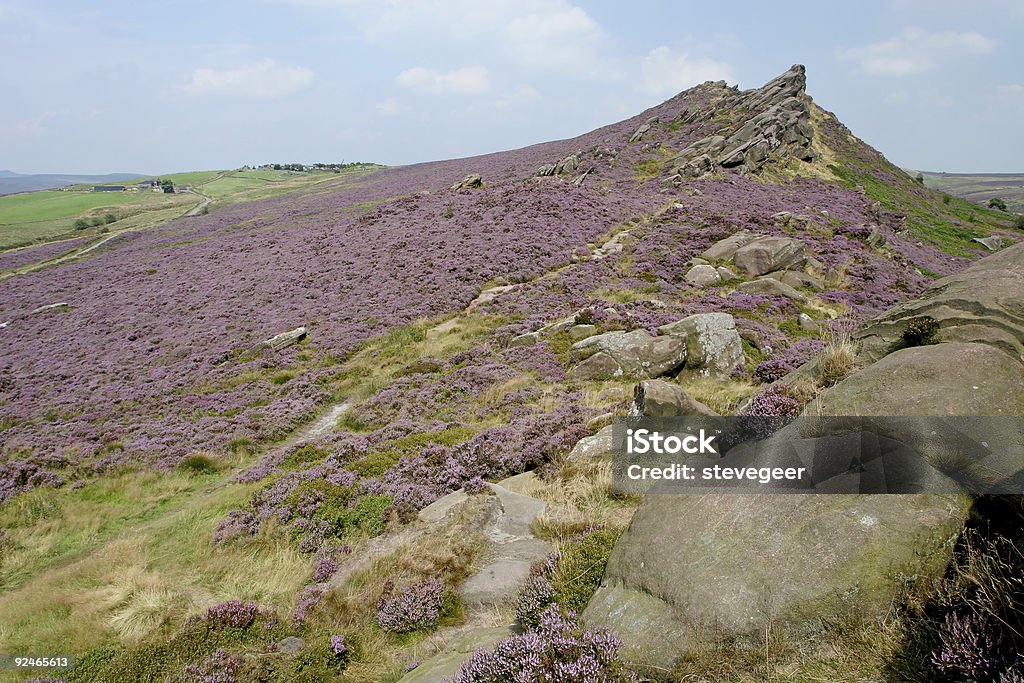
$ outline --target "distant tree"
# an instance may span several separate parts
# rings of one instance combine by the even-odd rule
[[[162,188],[164,193],[174,193],[174,186],[173,181],[169,180],[163,180],[161,183]]]
[[[273,170],[282,170],[281,165],[277,163],[273,164]]]
[[[104,223],[109,224],[113,223],[117,221],[117,217],[111,213],[107,213],[103,218]]]
[[[73,226],[75,230],[84,230],[90,227],[88,222],[84,219],[81,218],[74,221]]]
[[[989,200],[988,205],[989,208],[997,209],[1003,211],[1007,211],[1007,206],[1004,200],[1000,198],[996,197]]]
[[[97,217],[89,219],[88,223],[90,227],[98,227],[104,224],[104,219]]]
[[[1024,231],[1024,215],[1018,214],[1015,220],[1015,227],[1019,230]]]
[[[918,172],[915,178],[916,182],[921,185],[924,185],[924,177],[922,173]]]

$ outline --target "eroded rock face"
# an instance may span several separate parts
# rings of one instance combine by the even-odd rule
[[[804,66],[795,65],[785,73],[774,79],[761,88],[740,93],[729,105],[733,111],[747,113],[743,119],[693,143],[674,158],[671,164],[667,182],[677,184],[687,178],[699,177],[713,171],[717,166],[738,168],[741,172],[756,172],[772,157],[813,160],[813,129],[810,122],[810,112],[805,90],[806,82]]]
[[[853,334],[853,340],[860,344],[863,360],[873,361],[902,346],[932,342],[975,342],[991,345],[1020,360],[1024,360],[1024,242],[982,259],[961,272],[936,281],[917,299],[898,305]]]

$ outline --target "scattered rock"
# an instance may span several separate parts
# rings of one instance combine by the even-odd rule
[[[651,129],[652,125],[658,121],[658,117],[652,117],[646,121],[646,122],[639,126],[629,139],[629,143],[633,143],[642,140],[644,134],[645,134]]]
[[[569,370],[568,378],[575,381],[598,380],[609,379],[623,375],[623,369],[613,357],[604,352],[597,352],[579,363]]]
[[[769,277],[759,278],[759,279],[742,283],[738,285],[737,290],[748,294],[754,294],[768,296],[781,296],[797,302],[806,302],[806,297],[792,287],[779,280]]]
[[[715,267],[708,265],[696,265],[686,272],[685,279],[692,285],[703,288],[720,282],[721,277]]]
[[[278,649],[291,655],[295,655],[299,653],[305,645],[304,639],[299,637],[292,636],[282,639],[278,644]]]
[[[60,302],[41,306],[31,311],[30,314],[36,314],[50,310],[63,307],[67,307],[70,305],[66,302]]]
[[[537,332],[531,332],[514,336],[509,342],[509,346],[531,346],[537,344],[540,338],[540,334]]]
[[[720,279],[725,282],[737,279],[738,275],[727,267],[720,266],[715,269],[719,275]]]
[[[974,241],[980,244],[990,251],[997,251],[1003,247],[1003,237],[996,235],[983,238],[973,238]]]
[[[727,378],[737,364],[743,360],[742,344],[732,315],[725,313],[702,313],[659,327],[659,334],[684,338],[686,343],[686,368],[705,376],[712,375],[722,378]]]
[[[580,439],[567,456],[568,461],[586,461],[604,458],[610,458],[613,452],[613,425],[607,425],[593,435]]]
[[[798,318],[798,323],[800,328],[808,332],[817,333],[820,329],[820,325],[808,315],[805,313],[801,312]]]
[[[630,415],[656,417],[693,416],[718,416],[715,411],[695,399],[679,385],[662,380],[655,379],[642,381],[636,385],[630,410]]]
[[[731,260],[739,248],[748,244],[759,238],[759,236],[747,230],[742,230],[726,238],[715,243],[701,254],[701,257],[710,261],[724,261]]]
[[[824,283],[820,280],[802,271],[785,271],[769,273],[767,277],[776,279],[795,289],[804,288],[816,291],[824,291]]]
[[[579,340],[594,336],[597,332],[597,326],[590,324],[581,324],[579,325],[575,325],[569,328],[568,332],[571,338],[575,340]]]
[[[782,237],[761,237],[739,248],[732,259],[736,266],[742,270],[749,276],[755,277],[776,271],[794,267],[802,264],[806,257],[806,248],[803,242],[794,238]]]
[[[483,186],[483,178],[478,174],[471,174],[466,176],[463,180],[453,184],[449,189],[453,191],[468,188],[479,188]]]
[[[672,371],[681,366],[686,359],[687,345],[683,340],[673,338],[653,337],[644,330],[635,330],[628,332],[616,331],[590,337],[574,344],[569,353],[575,357],[582,357],[596,349],[610,356],[621,369],[621,373],[634,377],[657,377]],[[607,364],[602,359],[602,367]]]

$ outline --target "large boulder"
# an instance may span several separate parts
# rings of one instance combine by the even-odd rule
[[[685,278],[687,282],[697,287],[703,288],[721,282],[721,277],[716,268],[710,265],[695,265],[687,271]]]
[[[609,627],[625,641],[623,653],[637,664],[671,670],[686,653],[699,649],[712,636],[755,645],[767,628],[799,638],[813,638],[823,622],[840,619],[855,611],[866,617],[884,618],[908,577],[939,575],[948,563],[951,540],[964,521],[968,506],[966,499],[931,495],[894,496],[682,494],[647,496],[611,554],[603,582],[583,614],[585,622]]]
[[[688,392],[679,385],[662,380],[644,380],[636,385],[630,410],[631,415],[653,417],[697,416],[718,416],[716,412],[691,396]]]
[[[715,243],[701,254],[700,257],[710,261],[719,260],[731,260],[739,248],[761,237],[747,230],[741,230],[736,233]]]
[[[735,320],[732,315],[725,313],[704,313],[693,315],[678,321],[658,327],[659,334],[671,337],[682,337],[686,343],[686,369],[703,376],[727,377],[738,364],[743,361],[742,342],[737,331]]]
[[[749,294],[755,294],[767,296],[777,296],[787,298],[796,302],[806,302],[806,297],[791,286],[777,279],[766,277],[742,283],[736,288],[740,291]]]
[[[797,239],[785,237],[762,237],[739,248],[732,259],[736,266],[742,270],[749,276],[756,277],[775,271],[791,268],[795,266],[802,265],[806,258],[806,248],[803,242]]]
[[[963,271],[936,281],[918,298],[898,305],[853,334],[853,338],[860,346],[862,358],[873,361],[901,347],[924,342],[977,342],[991,345],[1019,359],[1024,359],[1024,242],[980,260]]]
[[[592,380],[602,380],[622,376],[623,370],[615,358],[604,352],[597,352],[579,363],[570,369],[568,375],[569,379],[581,381]]]
[[[899,350],[843,380],[820,395],[804,411],[811,415],[1024,415],[1024,364],[994,347],[977,343],[945,343]]]
[[[686,359],[687,345],[685,341],[678,338],[662,337],[654,337],[644,330],[635,330],[628,332],[616,331],[590,337],[578,342],[571,347],[570,354],[575,357],[581,358],[595,351],[601,352],[612,358],[626,375],[639,378],[646,377],[656,377],[669,373],[682,366]]]

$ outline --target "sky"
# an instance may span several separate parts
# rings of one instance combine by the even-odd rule
[[[257,163],[372,161],[393,165],[467,156],[574,136],[634,115],[697,83],[722,79],[743,89],[755,88],[799,62],[807,66],[808,92],[859,136],[903,168],[953,172],[1024,172],[1024,3],[1019,0],[902,0],[734,2],[535,0],[145,0],[121,1],[0,0],[0,168],[25,173],[147,173],[230,168]]]

